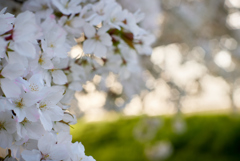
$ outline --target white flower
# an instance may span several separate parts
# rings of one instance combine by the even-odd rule
[[[17,78],[18,77],[22,76],[23,72],[24,74],[25,68],[22,64],[18,63],[13,63],[15,64],[7,64],[3,69],[1,72],[1,75],[11,80],[13,80]]]
[[[4,12],[5,12],[7,8],[3,8],[0,12],[0,25],[1,23],[0,28],[0,35],[4,34],[6,32],[11,30],[13,26],[13,21],[14,23],[15,19],[14,15],[13,15],[9,13],[4,14]]]
[[[68,64],[68,58],[64,59],[52,59],[52,62],[54,66],[55,67],[49,70],[44,72],[44,80],[45,80],[47,85],[50,86],[51,86],[52,81],[54,81],[52,82],[58,85],[63,85],[67,83],[68,82],[67,77],[63,71],[62,69],[67,68]]]
[[[24,10],[28,10],[36,13],[36,18],[40,19],[38,20],[39,22],[40,20],[41,19],[45,19],[47,17],[54,12],[53,11],[53,10],[51,6],[51,1],[47,0],[40,0],[42,1],[36,0],[29,0],[27,1],[26,1],[23,5],[22,9]]]
[[[21,154],[23,159],[26,161],[40,161],[42,157],[41,154],[42,153],[38,150],[32,149],[34,150],[29,151],[31,150],[26,150],[21,153],[23,154]]]
[[[67,83],[67,78],[63,71],[61,70],[56,70],[52,69],[51,71],[53,79],[53,82],[57,84],[62,85],[66,83]]]
[[[120,69],[119,76],[120,80],[125,80],[129,78],[133,73],[139,73],[141,71],[138,63],[137,53],[133,50],[131,49],[126,45],[120,45],[121,49],[121,53],[123,57],[122,58],[122,65]]]
[[[37,149],[38,140],[30,139],[28,137],[22,138],[20,138],[20,141],[17,137],[16,139],[16,134],[15,137],[15,143],[10,147],[12,154],[12,156],[16,158],[21,158],[20,160],[22,159],[21,157],[21,153],[25,150],[28,150]]]
[[[81,91],[82,90],[82,86],[80,81],[73,81],[69,84],[68,88],[75,91]]]
[[[72,138],[69,132],[69,126],[77,121],[76,117],[65,111],[69,107],[68,105],[74,96],[75,92],[82,90],[82,84],[92,79],[96,73],[102,76],[102,80],[106,79],[105,73],[112,71],[116,73],[120,73],[120,79],[122,84],[126,85],[125,94],[130,97],[139,87],[139,83],[134,83],[137,74],[139,73],[139,66],[136,52],[129,48],[124,36],[131,32],[131,38],[134,44],[139,43],[135,48],[149,54],[150,39],[147,39],[145,30],[141,29],[137,24],[142,17],[138,12],[134,14],[122,9],[115,0],[101,0],[97,2],[93,0],[27,0],[23,6],[23,10],[30,10],[34,13],[27,11],[19,14],[15,19],[13,15],[4,13],[6,9],[0,11],[0,103],[0,147],[11,149],[12,156],[17,158],[8,158],[8,160],[43,161],[73,161],[77,160],[86,161],[96,161],[90,156],[86,156],[84,150],[82,143],[71,143]],[[78,43],[82,43],[86,58],[76,59],[69,60],[68,53],[73,45]],[[108,32],[111,28],[120,30],[118,34]],[[115,48],[120,52],[113,52]],[[81,37],[75,42],[76,37]],[[113,41],[115,47],[111,47]],[[105,67],[100,69],[101,64]],[[100,60],[99,57],[105,57]],[[95,54],[90,56],[87,54]],[[54,9],[59,10],[54,12]]]
[[[33,58],[36,56],[36,52],[34,44],[37,44],[36,39],[39,38],[40,34],[40,29],[37,24],[35,19],[35,15],[32,13],[28,11],[26,11],[24,12],[19,14],[16,18],[14,26],[12,38],[14,42],[14,50],[20,54],[20,55],[28,57]]]
[[[53,69],[54,67],[54,66],[51,60],[53,58],[51,57],[45,53],[43,53],[41,54],[34,59],[30,60],[29,67],[31,72],[32,71],[41,71],[43,69]]]
[[[124,25],[123,24],[124,18],[125,20],[125,15],[123,13],[121,6],[117,5],[115,8],[111,8],[112,12],[108,15],[109,17],[107,18],[107,22],[110,26],[119,29],[117,30],[121,30],[120,26]]]
[[[107,17],[112,10],[116,4],[117,3],[111,2],[107,3],[103,1],[101,1],[97,3],[92,6],[92,8],[94,12],[91,17],[90,22],[93,25],[98,25],[102,22],[106,20]]]
[[[79,5],[81,1],[82,0],[52,0],[52,2],[63,14],[68,15],[78,13],[81,11],[81,6]]]
[[[40,138],[44,133],[45,131],[41,123],[39,122],[33,122],[29,121],[26,117],[21,123],[20,121],[18,125],[17,123],[17,133],[20,137],[25,138],[36,139],[36,140]]]
[[[25,117],[29,120],[34,122],[38,120],[39,118],[39,114],[37,109],[34,105],[40,100],[42,99],[42,96],[38,96],[37,94],[31,93],[24,93],[24,92],[17,98],[12,99],[13,105],[13,109],[16,114],[18,123],[23,121]]]
[[[4,58],[5,56],[5,54],[7,46],[7,41],[5,41],[1,36],[0,39],[0,58]],[[0,21],[0,23],[1,23],[1,22]]]
[[[145,30],[141,29],[137,24],[137,21],[135,16],[131,13],[126,10],[124,10],[123,13],[126,18],[124,21],[124,24],[121,24],[124,29],[128,30],[134,34],[134,36],[145,33]]]
[[[120,68],[121,68],[122,60],[122,58],[120,54],[116,54],[113,52],[109,52],[108,51],[107,56],[106,62],[105,62],[103,67],[98,70],[98,71],[100,74],[104,73],[108,73],[108,71],[110,71],[117,74],[118,73]]]
[[[18,98],[20,96],[21,92],[22,92],[20,87],[17,83],[16,80],[11,80],[7,78],[3,78],[1,79],[0,80],[1,84],[1,88],[3,92],[7,98]]]
[[[0,142],[0,147],[5,148],[3,149],[10,147],[13,141],[13,135],[12,135],[16,130],[16,123],[12,118],[11,112],[9,111],[5,111],[7,112],[0,112],[0,139],[1,137]]]
[[[27,82],[26,80],[25,87],[26,85],[25,90],[27,92],[32,92],[39,95],[44,95],[41,93],[44,88],[44,84],[42,75],[41,73],[37,73],[37,74],[32,75],[30,79]]]
[[[54,66],[52,62],[50,57],[46,56],[48,55],[46,54],[43,53],[43,54],[39,56],[38,63],[43,69],[52,69]]]
[[[7,98],[1,97],[0,98],[0,112],[5,112],[3,111],[11,110],[12,109],[12,105],[11,104],[8,100]]]
[[[50,86],[51,86],[52,81],[50,80],[53,80],[53,84],[54,83],[58,85],[63,85],[67,83],[67,78],[64,72],[60,69],[52,69],[50,70],[45,72],[44,75],[44,80],[45,80],[47,85]]]
[[[57,144],[57,140],[58,141],[55,136],[51,133],[46,133],[39,139],[38,144],[38,150],[33,149],[32,151],[28,150],[26,150],[22,152],[22,156],[25,161],[46,161],[55,160],[55,161],[59,160],[63,160],[69,157],[68,156],[68,155],[66,146],[63,144]]]
[[[70,104],[72,100],[74,97],[74,95],[76,91],[75,90],[67,89],[66,90],[64,96],[61,101],[61,103],[66,104]]]
[[[16,64],[19,66],[14,68],[11,70],[16,70],[15,73],[19,73],[21,72],[19,71],[22,70],[24,71],[20,73],[22,73],[24,73],[24,75],[27,71],[28,66],[28,62],[29,62],[27,57],[23,56],[16,52],[8,52],[6,58],[5,56],[6,60],[7,58],[8,64]],[[12,46],[10,45],[9,47],[11,48]]]
[[[80,37],[82,32],[81,31],[81,27],[86,23],[85,20],[78,16],[79,17],[72,17],[72,16],[69,18],[65,16],[62,16],[59,21],[59,24],[64,27],[65,30],[70,34],[75,35],[73,36],[77,38]]]
[[[57,143],[58,145],[62,145],[66,147],[67,151],[64,153],[68,153],[68,156],[71,156],[71,152],[72,138],[72,134],[71,136],[69,132],[59,132],[57,135]],[[69,159],[71,158],[67,158],[66,161],[70,161]]]
[[[58,121],[62,120],[63,116],[63,111],[58,105],[57,107],[57,103],[61,100],[63,96],[61,92],[57,92],[48,95],[38,103],[39,112],[40,114],[40,120],[42,124],[45,129],[45,130],[49,131],[52,129],[53,125],[53,121]]]
[[[83,49],[86,54],[90,54],[92,53],[98,57],[106,57],[107,49],[107,47],[111,46],[112,44],[111,38],[109,34],[107,33],[106,32],[107,29],[105,28],[100,28],[97,33],[95,30],[91,29],[94,27],[87,29],[89,30],[93,30],[92,32],[85,32],[86,36],[88,39],[84,41],[83,45]]]
[[[72,157],[72,160],[76,161],[80,160],[78,161],[95,161],[92,156],[86,156],[84,150],[85,152],[84,145],[83,147],[82,143],[74,142],[76,143],[72,144],[71,151],[72,149],[72,154],[73,152],[71,159]]]
[[[49,32],[44,35],[44,39],[41,40],[41,43],[43,51],[50,57],[55,57],[66,58],[70,50],[70,46],[66,43],[66,38],[67,34],[65,30],[61,27],[58,25],[54,25],[54,27],[49,30]]]
[[[61,122],[55,122],[54,126],[54,130],[57,132],[63,132],[61,131],[65,132],[69,132],[70,130],[69,125],[75,124],[77,121],[77,120],[75,116],[68,113],[64,113],[64,115]]]
[[[144,55],[151,55],[152,53],[152,48],[151,46],[155,40],[155,36],[151,34],[147,34],[149,35],[144,35],[140,37],[142,38],[139,38],[139,42],[135,45],[135,47],[137,50],[139,54]]]

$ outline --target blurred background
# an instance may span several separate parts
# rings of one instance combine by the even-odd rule
[[[240,0],[130,0],[117,0],[123,7],[133,12],[139,9],[145,13],[145,20],[139,25],[155,34],[156,39],[153,45],[152,56],[140,56],[138,59],[142,67],[139,75],[134,75],[125,80],[119,80],[117,75],[110,72],[103,76],[96,74],[91,81],[87,81],[83,86],[82,92],[76,93],[71,105],[70,112],[76,115],[78,119],[78,123],[72,126],[71,131],[74,141],[82,142],[85,147],[87,155],[91,155],[98,161],[210,161],[214,160],[221,161],[240,161],[240,119],[239,115],[240,101],[240,47],[239,43],[240,37]],[[9,6],[8,11],[12,13],[18,12],[21,4],[25,0],[0,0],[0,6]],[[82,52],[81,45],[73,47],[71,54],[73,58],[80,52]]]
[[[140,62],[143,67],[141,79],[132,80],[142,87],[133,93],[128,91],[129,86],[118,80],[116,75],[110,73],[106,80],[107,91],[100,90],[99,85],[101,81],[101,76],[96,76],[84,86],[84,91],[76,94],[77,99],[73,102],[72,111],[79,117],[79,121],[71,131],[73,135],[74,141],[80,141],[84,144],[87,154],[91,155],[98,161],[156,161],[160,160],[177,161],[208,161],[212,160],[225,161],[235,161],[240,160],[240,119],[238,113],[240,106],[240,81],[239,77],[240,67],[240,48],[239,44],[240,34],[240,0],[218,0],[214,1],[204,0],[126,0],[118,0],[124,7],[133,12],[140,8],[145,14],[145,19],[140,25],[154,33],[156,40],[153,46],[152,56],[140,56]]]
[[[119,80],[117,75],[110,73],[105,76],[95,75],[91,81],[88,81],[84,84],[82,92],[76,93],[76,100],[72,102],[73,106],[72,110],[79,118],[83,115],[89,121],[95,121],[105,119],[115,114],[130,115],[142,115],[155,116],[168,114],[209,112],[218,113],[237,113],[240,103],[239,97],[240,93],[239,83],[240,83],[239,75],[240,47],[238,43],[240,38],[240,10],[240,0],[220,0],[216,1],[198,0],[135,0],[131,1],[125,0],[117,0],[125,8],[133,12],[139,9],[146,14],[141,26],[155,34],[156,40],[153,46],[153,51],[151,56],[140,56],[139,59],[142,67],[140,75],[132,77],[125,81]],[[82,50],[81,46],[75,46],[72,50],[72,56]],[[137,83],[136,87],[132,86]]]

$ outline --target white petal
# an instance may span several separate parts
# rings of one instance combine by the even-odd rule
[[[84,53],[89,54],[91,54],[94,50],[96,46],[96,45],[95,41],[91,39],[86,39],[88,40],[84,41],[83,45],[83,49]]]
[[[39,139],[38,143],[38,147],[40,151],[44,154],[49,154],[50,150],[51,150],[52,146],[56,144],[56,139],[54,135],[49,132],[47,133],[46,133]]]
[[[50,153],[49,154],[51,158],[51,159],[56,160],[63,160],[67,158],[68,158],[67,148],[65,146],[56,144],[57,145],[54,145],[51,149]]]
[[[2,79],[1,80],[1,87],[4,93],[7,98],[18,98],[20,96],[21,92],[21,90],[19,86],[15,82],[10,80],[6,78]]]
[[[107,46],[111,46],[112,44],[112,39],[110,35],[108,34],[104,34],[100,36],[100,37],[102,44],[103,44]]]
[[[13,134],[16,130],[16,124],[15,120],[11,119],[11,115],[10,117],[11,121],[10,119],[9,121],[4,124],[6,125],[4,125],[6,129],[9,134]]]
[[[69,144],[67,143],[72,142],[72,135],[71,135],[67,132],[61,132],[57,135],[58,141],[58,143],[62,143]]]
[[[3,112],[7,110],[11,110],[13,107],[13,106],[6,98],[2,98],[1,100],[0,98],[0,112]]]
[[[61,103],[68,104],[70,103],[74,96],[75,92],[74,90],[68,89],[67,89],[65,94],[64,95],[64,96],[61,101]]]
[[[48,110],[43,113],[45,114],[47,112],[51,119],[51,121],[58,121],[62,120],[63,116],[63,111],[60,107],[55,105],[56,106],[52,106],[51,109]]]
[[[16,113],[17,119],[18,122],[22,122],[26,116],[26,113],[24,109],[15,108],[14,111]]]
[[[24,93],[22,97],[23,97],[23,100],[26,107],[29,107],[33,105],[43,98],[44,97],[36,93]]]
[[[101,35],[106,34],[106,33],[110,28],[110,26],[106,25],[105,25],[98,30],[98,34]]]
[[[4,40],[4,38],[0,37],[0,58],[3,58],[5,55],[5,53],[7,45],[7,41]]]
[[[106,57],[107,50],[106,46],[105,46],[99,42],[98,42],[94,51],[94,54],[98,57]]]
[[[82,90],[82,86],[80,82],[75,82],[77,81],[70,83],[69,85],[69,89],[71,89],[77,91],[81,91]]]
[[[25,69],[23,65],[19,63],[16,63],[12,64],[7,64],[4,68],[1,73],[3,76],[12,80],[15,79],[20,76],[24,73]]]
[[[9,52],[8,55],[8,59],[9,57],[8,62],[10,64],[14,64],[15,63],[20,64],[26,68],[28,67],[28,58],[21,55],[16,52]]]
[[[36,50],[33,44],[29,42],[16,42],[14,45],[14,47],[15,51],[19,53],[20,55],[32,58],[35,58],[36,54]]]
[[[29,151],[31,150],[24,150],[21,155],[22,155],[22,158],[26,161],[40,161],[41,159],[41,155],[40,151],[33,149],[35,150]]]
[[[0,132],[0,139],[1,137],[0,142],[0,147],[5,148],[3,149],[10,147],[12,143],[13,139],[13,136],[8,133],[6,132],[8,131],[2,130]]]
[[[35,123],[31,123],[27,124],[26,129],[28,133],[29,138],[33,139],[37,139],[37,140],[43,135],[45,131],[41,123],[39,122],[33,122]]]
[[[37,91],[41,91],[41,90],[44,86],[43,77],[42,79],[42,74],[34,74],[29,80],[30,86],[30,90],[33,92]]]
[[[40,114],[40,120],[43,126],[46,131],[50,131],[52,128],[53,127],[51,119],[48,115],[44,115],[41,111]]]
[[[101,23],[102,19],[101,17],[97,16],[93,17],[93,18],[90,23],[96,26],[97,25]]]
[[[46,57],[42,57],[43,61],[44,61],[41,65],[42,68],[45,69],[53,69],[54,67],[54,66],[50,58]]]
[[[96,31],[94,27],[91,25],[87,23],[83,26],[83,28],[84,32],[87,38],[91,38],[95,35]]]
[[[62,85],[66,83],[67,83],[67,78],[63,71],[61,70],[55,70],[52,72],[53,82],[56,84]]]
[[[33,106],[29,107],[26,109],[26,117],[29,121],[36,122],[38,119],[39,121],[40,115],[37,108]]]
[[[51,85],[51,76],[49,72],[47,71],[43,73],[44,79],[46,83],[46,84],[49,88]]]
[[[63,97],[63,90],[62,92],[61,88],[57,89],[50,89],[54,92],[50,94],[41,101],[41,102],[45,102],[47,105],[48,106],[55,106]],[[55,92],[54,90],[58,91],[59,92]]]

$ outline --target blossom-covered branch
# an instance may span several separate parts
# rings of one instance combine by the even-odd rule
[[[137,75],[140,70],[140,66],[137,59],[138,54],[151,54],[151,48],[150,46],[154,39],[148,32],[138,26],[138,24],[143,17],[139,12],[131,13],[123,8],[113,0],[102,0],[91,3],[85,0],[29,0],[24,3],[22,8],[23,12],[16,16],[9,13],[5,13],[6,8],[2,9],[0,13],[0,78],[1,86],[0,91],[1,95],[0,100],[0,147],[7,150],[5,160],[12,157],[18,160],[34,161],[47,160],[55,160],[74,161],[78,160],[87,161],[95,160],[90,156],[86,156],[84,152],[84,146],[80,143],[72,143],[72,138],[69,132],[69,126],[76,122],[76,117],[67,112],[70,100],[73,98],[75,91],[82,91],[82,85],[93,78],[94,74],[103,75],[111,71],[119,75],[121,81],[127,80],[133,74]],[[70,58],[69,52],[79,38],[83,40],[80,43],[83,49],[83,53],[76,58]]]

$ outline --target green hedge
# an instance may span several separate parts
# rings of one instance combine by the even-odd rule
[[[145,153],[146,148],[162,140],[171,142],[173,149],[173,154],[165,161],[240,161],[240,118],[236,117],[231,117],[226,115],[216,116],[211,116],[207,115],[205,116],[191,116],[185,118],[186,126],[185,132],[181,133],[174,131],[173,124],[176,118],[164,118],[160,117],[154,118],[141,117],[129,118],[123,118],[114,122],[109,122],[85,123],[80,120],[71,131],[73,138],[73,142],[77,141],[82,142],[85,147],[87,155],[91,155],[98,161],[146,161],[148,160]],[[141,135],[139,136],[137,131],[142,131]],[[148,135],[147,135],[149,131],[153,131]]]

